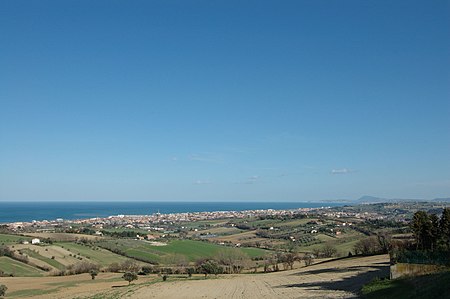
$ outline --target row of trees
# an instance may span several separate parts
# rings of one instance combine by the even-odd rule
[[[440,218],[435,214],[430,214],[424,211],[419,211],[414,214],[411,225],[416,243],[416,250],[428,250],[432,251],[437,250],[450,250],[450,208],[444,208]]]

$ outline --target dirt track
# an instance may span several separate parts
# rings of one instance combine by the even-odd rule
[[[348,259],[319,264],[296,270],[254,275],[253,274],[234,276],[235,277],[190,281],[183,281],[159,283],[141,288],[127,298],[258,298],[355,298],[362,285],[368,282],[377,276],[387,276],[389,272],[388,255]]]

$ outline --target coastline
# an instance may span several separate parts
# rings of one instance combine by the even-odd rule
[[[306,203],[302,202],[294,203],[290,202],[286,203],[282,202],[274,203],[267,202],[255,203],[222,203],[218,202],[214,203],[185,202],[175,203],[147,202],[148,203],[128,202],[116,202],[64,203],[60,202],[56,206],[52,203],[34,202],[28,204],[23,202],[21,203],[10,203],[10,206],[5,207],[4,203],[0,203],[2,207],[0,214],[0,224],[21,223],[46,223],[81,222],[94,219],[129,218],[139,218],[146,217],[149,219],[155,215],[165,216],[170,215],[175,215],[182,218],[183,215],[188,218],[194,215],[202,215],[200,218],[204,217],[209,218],[212,214],[215,218],[219,215],[226,219],[230,215],[253,214],[266,214],[269,212],[279,211],[308,210],[329,207],[342,206],[342,203]],[[138,206],[133,209],[133,205]],[[56,209],[56,213],[52,212]],[[8,217],[4,216],[8,213]]]

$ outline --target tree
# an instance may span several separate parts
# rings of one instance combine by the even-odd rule
[[[430,221],[429,235],[430,241],[429,240],[430,246],[430,248],[433,252],[433,250],[437,249],[437,245],[438,241],[440,238],[439,219],[437,215],[433,214],[432,213],[429,217]]]
[[[442,214],[439,224],[439,230],[442,242],[444,246],[448,250],[450,250],[450,208],[444,208]]]
[[[379,248],[382,253],[388,253],[390,249],[391,245],[391,237],[387,232],[383,231],[377,234],[377,239],[379,244]]]
[[[200,264],[199,271],[200,272],[204,274],[206,279],[208,274],[215,274],[215,275],[219,274],[223,272],[223,269],[216,261],[212,260],[207,260]]]
[[[131,283],[131,281],[137,280],[138,278],[137,274],[133,272],[127,272],[121,277],[125,280],[129,282],[129,286]]]
[[[91,271],[89,272],[92,278],[93,281],[98,274],[98,271],[94,269],[91,269],[93,270],[89,270]]]
[[[306,254],[303,258],[303,260],[305,264],[305,266],[310,266],[314,261],[314,255],[312,254]]]
[[[163,259],[164,263],[165,264],[169,265],[176,266],[179,268],[181,273],[183,273],[185,272],[185,268],[189,265],[189,261],[187,259],[185,255],[179,254],[169,254]]]
[[[240,273],[244,268],[248,266],[249,262],[249,258],[245,253],[238,249],[229,249],[225,250],[220,250],[217,254],[215,259],[222,265],[226,268],[226,273]]]
[[[298,258],[298,256],[296,253],[292,252],[288,252],[288,253],[281,254],[279,257],[279,262],[283,264],[284,269],[287,270],[289,267],[292,271],[294,263]]]
[[[411,223],[411,227],[413,231],[414,236],[416,240],[416,249],[420,249],[422,250],[427,249],[431,247],[429,243],[430,240],[431,228],[432,227],[430,219],[428,215],[425,211],[417,211],[414,215]]]
[[[139,272],[141,268],[137,262],[131,259],[127,259],[120,265],[121,269],[127,272],[132,272],[137,273]]]
[[[337,249],[329,243],[327,243],[322,249],[323,256],[327,258],[335,256],[337,253]]]
[[[0,297],[2,297],[6,295],[6,292],[8,288],[4,285],[0,285]]]
[[[365,238],[358,241],[354,246],[355,255],[360,253],[364,255],[367,255],[374,254],[380,251],[379,242],[377,237],[374,236],[370,236],[372,237]]]

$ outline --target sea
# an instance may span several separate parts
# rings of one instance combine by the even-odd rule
[[[51,201],[43,202],[30,201],[28,202],[0,202],[0,223],[21,222],[62,219],[67,220],[82,219],[98,217],[106,217],[116,215],[150,215],[158,212],[163,214],[189,212],[218,211],[232,211],[255,210],[259,209],[264,210],[271,209],[278,210],[282,210],[302,208],[310,208],[344,206],[344,203],[318,202],[209,202],[153,202],[148,201],[106,202],[107,201],[97,202]]]

